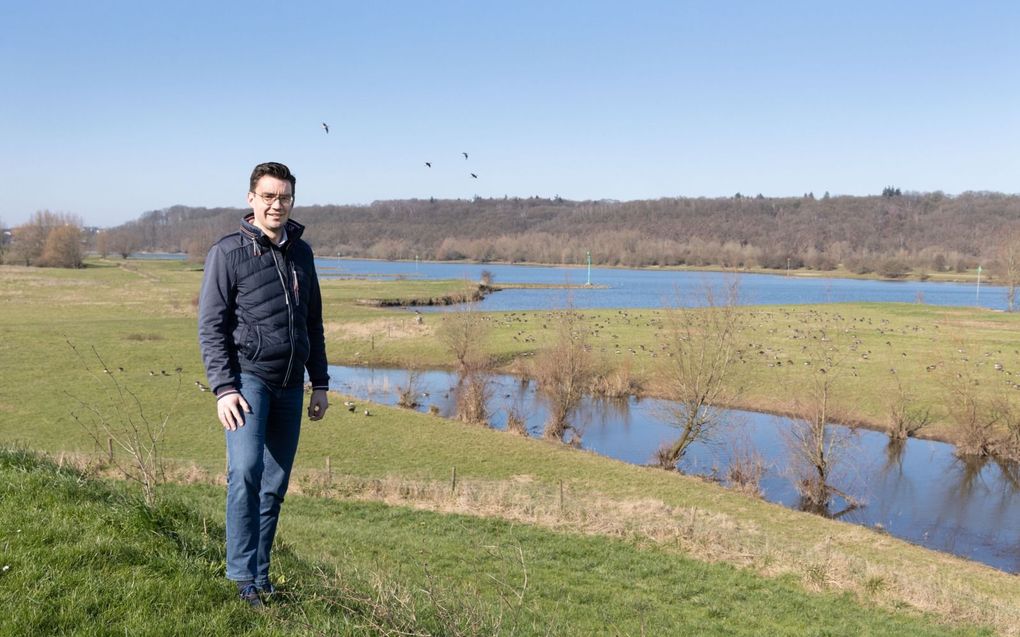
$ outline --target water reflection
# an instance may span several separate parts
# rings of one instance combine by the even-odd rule
[[[927,440],[910,439],[896,443],[880,432],[857,430],[854,448],[831,481],[851,497],[833,497],[826,514],[848,522],[883,529],[895,536],[932,548],[952,552],[1013,573],[1020,568],[1020,466],[992,461],[964,461],[955,456],[951,445]],[[801,505],[782,432],[789,430],[788,420],[759,413],[730,410],[712,441],[693,444],[681,464],[682,471],[726,479],[728,468],[751,448],[760,461],[762,469],[760,488],[765,499],[796,509]],[[657,448],[677,435],[677,431],[663,420],[664,400],[610,399],[586,397],[571,420],[581,429],[580,445],[588,450],[638,465],[650,464]],[[549,410],[533,382],[499,374],[491,379],[491,394],[487,408],[491,425],[504,430],[509,414],[517,413],[531,435],[540,435]],[[407,371],[330,366],[333,390],[387,404],[396,404],[398,388],[407,383]],[[431,371],[420,373],[421,412],[434,406],[446,418],[456,414],[457,374]]]

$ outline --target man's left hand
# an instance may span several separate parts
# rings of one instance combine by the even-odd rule
[[[315,421],[319,420],[323,417],[329,406],[327,392],[326,390],[319,389],[313,390],[311,396],[308,407],[308,416],[310,420]]]

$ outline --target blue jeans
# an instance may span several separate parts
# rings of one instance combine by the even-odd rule
[[[244,415],[245,424],[234,431],[225,430],[228,461],[226,513],[226,575],[229,580],[239,581],[253,580],[263,588],[269,583],[270,554],[298,443],[303,403],[303,387],[283,388],[268,384],[253,375],[242,373],[240,392],[253,411]]]

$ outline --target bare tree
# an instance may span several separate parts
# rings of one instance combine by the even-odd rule
[[[456,414],[458,419],[471,423],[488,423],[488,403],[491,397],[491,392],[489,375],[491,363],[487,350],[487,343],[490,332],[490,326],[486,318],[476,310],[474,304],[466,304],[464,309],[446,313],[437,330],[437,336],[440,341],[453,355],[457,362],[459,376],[456,392]]]
[[[113,230],[108,231],[107,245],[110,250],[115,253],[120,254],[122,258],[126,259],[134,252],[140,249],[144,245],[141,229],[130,224]]]
[[[465,304],[464,309],[448,312],[443,315],[442,321],[436,330],[436,335],[440,342],[453,354],[460,372],[488,367],[487,341],[490,331],[489,323],[475,308],[474,304]]]
[[[786,437],[795,476],[795,485],[802,498],[802,508],[818,513],[827,513],[833,494],[843,497],[851,509],[859,504],[852,496],[834,485],[835,474],[850,452],[855,432],[851,429],[833,424],[843,419],[836,401],[843,365],[847,356],[847,350],[834,343],[827,332],[821,330],[812,335],[812,343],[807,347],[809,374],[807,385],[802,390],[807,396],[799,402],[797,409],[800,416],[793,419]]]
[[[735,278],[726,287],[723,298],[719,299],[710,284],[704,287],[704,307],[695,309],[684,307],[678,298],[677,307],[670,311],[667,347],[668,356],[660,370],[660,383],[670,405],[667,409],[667,420],[681,431],[679,437],[659,450],[656,458],[660,466],[666,469],[676,469],[677,464],[694,442],[707,439],[720,420],[721,406],[733,400],[735,393],[727,384],[729,374],[736,357],[736,340],[741,330],[742,314],[738,309],[739,283]]]
[[[590,382],[593,372],[592,358],[587,343],[587,333],[580,315],[572,308],[555,313],[556,333],[554,342],[535,357],[535,376],[540,389],[549,402],[549,415],[544,432],[545,437],[563,442],[568,431],[573,431],[572,441],[579,442],[579,429],[567,420],[579,404]]]
[[[1006,287],[1007,305],[1007,311],[1012,312],[1016,309],[1017,288],[1020,284],[1020,229],[1014,225],[1004,233],[1001,241],[996,249],[996,258],[1003,282]]]
[[[199,264],[203,264],[210,248],[217,239],[217,237],[207,232],[196,232],[187,237],[184,241],[182,246],[187,256],[188,262]]]
[[[103,230],[99,230],[96,235],[95,249],[102,258],[107,258],[110,252],[109,241],[109,231]]]
[[[14,229],[10,253],[11,261],[27,265],[59,267],[80,267],[82,258],[82,246],[81,219],[73,215],[55,213],[45,210],[35,212],[28,222]]]
[[[34,213],[29,221],[13,229],[12,242],[10,253],[12,262],[21,264],[26,266],[37,265],[40,258],[42,256],[49,230],[57,224],[56,215],[46,210]]]
[[[82,267],[82,233],[80,225],[67,223],[50,229],[47,235],[42,254],[37,261],[38,265],[47,267],[78,268]]]

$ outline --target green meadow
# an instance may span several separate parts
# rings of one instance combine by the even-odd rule
[[[205,381],[197,345],[195,302],[202,273],[181,262],[96,261],[77,271],[0,267],[0,443],[46,453],[62,470],[14,450],[3,455],[0,536],[0,604],[15,620],[9,633],[91,632],[89,621],[129,634],[193,634],[174,615],[188,612],[215,634],[784,634],[799,635],[1018,634],[1020,588],[1015,577],[964,560],[919,548],[880,533],[771,505],[690,477],[629,465],[551,443],[374,404],[370,418],[334,405],[322,422],[305,424],[293,485],[281,522],[281,556],[273,573],[288,595],[264,617],[239,613],[222,576],[223,443],[211,395],[195,385]],[[1017,318],[1003,313],[919,305],[857,305],[746,308],[738,373],[732,379],[739,406],[775,411],[795,411],[821,331],[846,354],[835,368],[848,418],[882,427],[892,374],[938,414],[946,383],[965,375],[984,396],[1011,391],[1020,356],[1011,344]],[[464,292],[464,281],[322,281],[330,362],[441,367],[453,362],[434,337],[438,315],[426,315],[420,325],[408,311],[373,306],[373,300],[435,298]],[[138,420],[168,423],[162,450],[170,466],[160,517],[134,502],[134,485],[117,480],[102,440],[97,444],[85,429],[100,420],[114,426]],[[652,391],[668,317],[666,310],[582,312],[591,329],[590,344],[604,368],[624,367]],[[489,352],[506,367],[519,366],[551,339],[554,316],[547,312],[490,314]],[[943,416],[928,433],[952,440],[955,429]],[[31,599],[50,599],[50,610],[32,610]]]

